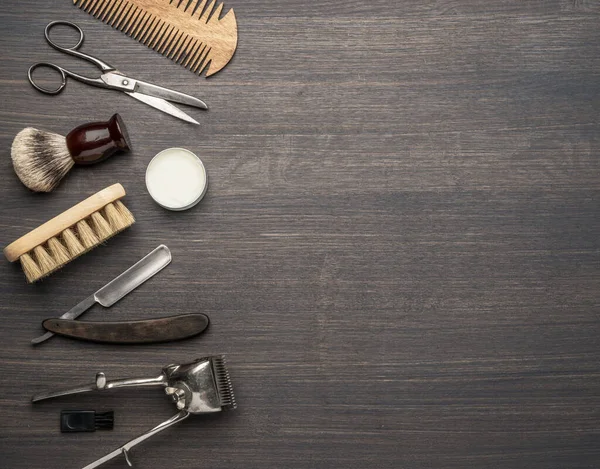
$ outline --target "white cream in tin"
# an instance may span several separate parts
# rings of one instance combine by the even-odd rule
[[[151,160],[146,172],[146,186],[152,198],[162,207],[172,210],[185,210],[192,207],[202,199],[206,191],[208,183],[206,171],[200,159],[191,151],[181,148],[170,148],[160,152]]]

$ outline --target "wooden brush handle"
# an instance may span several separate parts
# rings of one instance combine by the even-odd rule
[[[11,263],[17,260],[24,254],[53,237],[99,210],[108,204],[124,197],[126,193],[122,185],[117,183],[91,196],[23,236],[4,248],[4,255]]]
[[[118,151],[126,151],[130,150],[130,144],[127,131],[123,121],[119,114],[114,114],[107,122],[95,122],[82,125],[72,130],[66,137],[66,144],[70,154],[76,164],[80,164],[84,165],[93,164],[104,160]]]

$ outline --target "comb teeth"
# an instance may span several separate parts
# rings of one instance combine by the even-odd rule
[[[220,18],[223,8],[223,3],[217,4],[215,0],[73,0],[74,5],[113,27],[121,31],[195,73],[200,74],[205,70],[207,77],[221,70],[231,60],[237,45],[237,24],[233,8]]]
[[[134,223],[134,217],[120,200],[109,204],[68,228],[58,235],[39,245],[20,257],[22,267],[28,282],[32,283],[56,271],[75,258],[87,252]]]
[[[220,399],[220,404],[224,409],[232,410],[236,408],[237,406],[230,378],[226,365],[224,355],[212,357],[212,364],[216,379],[218,392]]]

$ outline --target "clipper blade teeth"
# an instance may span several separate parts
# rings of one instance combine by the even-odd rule
[[[235,409],[237,406],[228,370],[227,369],[224,355],[212,357],[212,363],[217,385],[221,406],[226,409],[231,410]]]

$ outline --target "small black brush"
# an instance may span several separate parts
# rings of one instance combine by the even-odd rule
[[[72,432],[93,432],[96,430],[112,430],[114,425],[114,411],[98,412],[91,410],[62,410],[60,417],[60,422],[61,432],[65,433]]]

